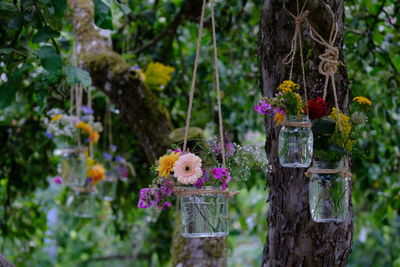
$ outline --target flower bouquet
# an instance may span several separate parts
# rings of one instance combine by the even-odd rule
[[[228,203],[227,199],[237,193],[229,191],[229,183],[236,180],[246,179],[246,175],[237,171],[241,169],[249,170],[251,164],[255,163],[265,171],[269,172],[269,166],[261,155],[255,148],[244,147],[231,143],[225,144],[226,156],[226,167],[221,166],[221,144],[215,140],[198,141],[191,150],[194,152],[184,151],[176,148],[160,158],[152,169],[157,173],[158,178],[154,179],[151,187],[141,189],[138,205],[139,208],[146,208],[155,207],[162,210],[172,206],[171,201],[174,194],[179,198],[182,215],[182,236],[187,237],[197,237],[224,236],[228,234]]]
[[[363,124],[367,121],[367,117],[364,112],[366,107],[371,106],[371,101],[364,97],[355,97],[353,100],[357,106],[356,110],[349,116],[346,115],[334,108],[329,113],[328,105],[322,98],[318,97],[310,100],[308,103],[309,116],[313,121],[312,129],[314,137],[314,166],[310,168],[308,173],[310,177],[309,190],[309,197],[310,209],[313,220],[317,222],[340,222],[346,219],[348,214],[349,196],[349,186],[351,174],[348,170],[348,164],[347,159],[350,155],[359,153],[356,144],[357,140],[362,138],[364,130]]]
[[[300,86],[292,81],[286,80],[279,85],[278,90],[279,92],[272,98],[265,97],[260,100],[258,105],[254,106],[255,111],[263,115],[273,117],[277,125],[284,124],[279,133],[278,146],[278,151],[280,164],[284,167],[299,168],[308,167],[312,161],[313,149],[313,135],[310,128],[311,124],[307,115],[304,115],[304,109],[305,105],[299,93]]]

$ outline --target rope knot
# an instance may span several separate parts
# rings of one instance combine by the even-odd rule
[[[296,16],[295,17],[295,22],[296,24],[300,24],[303,20],[305,20],[309,13],[309,12],[310,11],[306,10],[304,11],[298,15]]]
[[[337,70],[339,54],[339,50],[335,47],[331,46],[327,47],[326,46],[325,52],[319,56],[319,57],[321,61],[319,65],[319,72],[323,75],[327,76],[331,76],[335,74]]]

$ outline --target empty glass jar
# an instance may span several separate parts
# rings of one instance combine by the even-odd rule
[[[323,174],[315,173],[310,177],[309,188],[309,200],[310,210],[313,221],[318,222],[341,222],[347,219],[349,207],[349,188],[350,178],[346,177],[343,178],[339,173]],[[319,169],[337,169],[343,167],[343,161],[338,162],[314,162],[314,168]]]
[[[117,169],[106,170],[106,176],[104,180],[98,185],[99,193],[101,198],[106,201],[112,201],[115,199],[117,191],[117,186],[118,182],[119,174]]]
[[[69,197],[67,205],[72,212],[74,216],[81,218],[91,218],[95,216],[95,187],[74,187],[72,195]]]
[[[284,122],[283,126],[279,134],[278,145],[278,150],[280,163],[283,167],[298,168],[304,168],[309,166],[312,160],[313,152],[313,136],[308,116],[300,115],[287,115]]]
[[[68,186],[84,186],[86,182],[87,178],[86,171],[86,157],[83,150],[77,148],[75,149],[66,149],[58,150],[57,154],[62,156],[61,165],[61,174],[64,183]]]
[[[181,207],[182,223],[182,235],[185,237],[219,237],[228,235],[229,229],[227,196],[221,193],[219,194],[201,194],[183,195],[179,198]],[[215,187],[202,187],[205,189],[219,189]]]

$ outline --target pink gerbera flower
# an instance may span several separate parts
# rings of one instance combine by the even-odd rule
[[[203,174],[201,167],[202,167],[202,160],[197,156],[191,153],[190,153],[182,155],[178,160],[177,160],[173,169],[174,171],[174,175],[180,183],[185,184],[194,184]]]

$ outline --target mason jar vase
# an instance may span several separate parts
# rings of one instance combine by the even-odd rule
[[[58,153],[62,157],[61,162],[61,174],[64,183],[68,186],[85,186],[87,178],[86,171],[86,156],[83,149],[76,148],[74,149],[67,149],[59,150]]]
[[[213,194],[215,193],[205,194],[200,193],[201,190],[217,190],[220,188],[207,186],[197,190],[198,194],[194,193],[190,195],[181,195],[179,198],[181,208],[182,224],[182,235],[187,238],[200,237],[219,237],[228,235],[229,230],[228,213],[228,202],[226,194],[221,193]]]
[[[313,136],[311,128],[311,123],[308,116],[300,115],[287,115],[284,122],[279,134],[278,145],[278,149],[279,159],[281,166],[285,167],[296,168],[304,168],[308,167],[311,163],[313,155]]]
[[[116,198],[117,188],[119,178],[119,174],[117,169],[106,170],[106,176],[102,182],[98,185],[99,194],[101,198],[105,201],[112,201]]]
[[[75,217],[84,218],[93,218],[95,215],[95,198],[96,198],[95,194],[96,192],[94,187],[90,186],[91,187],[72,187],[73,192],[69,200],[68,206]]]
[[[318,222],[343,222],[347,218],[349,210],[349,193],[350,177],[343,177],[338,173],[323,174],[321,173],[315,173],[310,177],[309,188],[309,200],[310,210],[313,221]],[[320,162],[316,161],[314,164],[314,168],[319,169],[338,169],[343,168],[343,161],[335,162]]]

